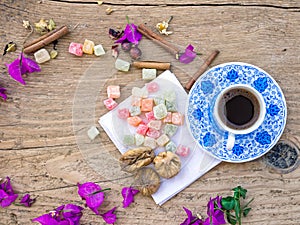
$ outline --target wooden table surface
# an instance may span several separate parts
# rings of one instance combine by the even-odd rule
[[[92,63],[106,67],[99,57],[88,55],[77,57],[68,53],[69,42],[82,42],[86,39],[92,40],[96,43],[101,43],[109,55],[112,41],[108,36],[108,28],[124,28],[127,15],[134,24],[146,23],[153,28],[159,22],[174,15],[169,27],[174,33],[165,39],[183,46],[191,44],[204,54],[199,57],[204,58],[214,49],[219,49],[221,53],[212,65],[233,61],[239,61],[254,64],[271,74],[281,87],[285,95],[288,109],[288,118],[284,134],[300,139],[300,87],[300,2],[296,0],[283,1],[273,0],[224,0],[152,1],[146,0],[142,1],[120,0],[104,2],[100,7],[95,1],[17,0],[0,0],[1,17],[0,40],[1,52],[9,41],[15,41],[19,46],[16,52],[1,56],[1,75],[0,86],[7,88],[8,101],[0,101],[0,177],[10,176],[14,189],[20,194],[29,193],[33,196],[38,196],[36,203],[29,208],[12,205],[6,208],[0,208],[0,224],[31,224],[30,220],[62,204],[70,203],[84,205],[77,193],[77,182],[97,181],[104,188],[109,187],[113,189],[108,192],[103,208],[108,210],[117,205],[117,224],[180,224],[185,219],[184,206],[205,216],[207,200],[217,195],[229,195],[232,188],[240,184],[248,190],[249,198],[254,197],[253,208],[243,224],[300,224],[300,169],[287,174],[278,173],[265,165],[260,159],[240,164],[222,163],[206,174],[162,206],[156,205],[152,199],[137,195],[134,203],[127,209],[122,208],[121,185],[115,182],[104,182],[105,178],[99,172],[94,170],[83,156],[77,144],[73,126],[72,112],[78,83]],[[30,74],[25,78],[26,86],[22,86],[9,77],[5,65],[18,56],[23,41],[29,32],[22,27],[22,20],[29,20],[32,24],[42,18],[53,18],[58,26],[66,25],[77,28],[59,40],[57,47],[59,54],[57,58],[41,65],[41,73]],[[87,209],[82,218],[82,224],[104,224],[103,220]],[[95,112],[98,117],[106,111],[103,107]],[[112,14],[106,15],[105,11],[109,6],[114,10]],[[99,82],[99,88],[103,87],[107,81]],[[51,50],[51,44],[46,49]],[[30,39],[38,36],[34,34]]]

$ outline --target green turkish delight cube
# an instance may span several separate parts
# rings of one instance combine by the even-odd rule
[[[176,132],[178,128],[178,126],[173,124],[166,124],[163,129],[163,133],[169,135],[167,136],[172,137]]]

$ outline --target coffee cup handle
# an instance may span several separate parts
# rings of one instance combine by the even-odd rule
[[[226,147],[227,150],[232,150],[233,146],[234,148],[235,140],[235,135],[233,133],[229,132],[228,133],[228,137]]]

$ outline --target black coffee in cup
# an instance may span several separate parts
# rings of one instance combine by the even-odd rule
[[[245,89],[242,87],[238,87],[231,89],[226,92],[221,96],[218,107],[218,113],[220,118],[223,123],[230,128],[237,130],[246,129],[250,127],[258,120],[260,112],[260,105],[258,100],[256,96],[249,90]]]

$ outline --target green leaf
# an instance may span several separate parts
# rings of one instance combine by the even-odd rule
[[[233,189],[234,193],[234,196],[238,198],[240,197],[238,196],[242,196],[245,200],[246,196],[247,190],[241,187],[242,186],[238,186]]]
[[[235,201],[233,197],[231,196],[227,196],[229,197],[222,198],[221,203],[223,209],[228,210],[233,210],[235,205]]]
[[[233,225],[236,225],[237,221],[234,216],[231,215],[230,212],[226,211],[226,216],[227,222]]]
[[[247,216],[251,209],[252,208],[245,208],[243,211],[243,216],[246,217]]]

